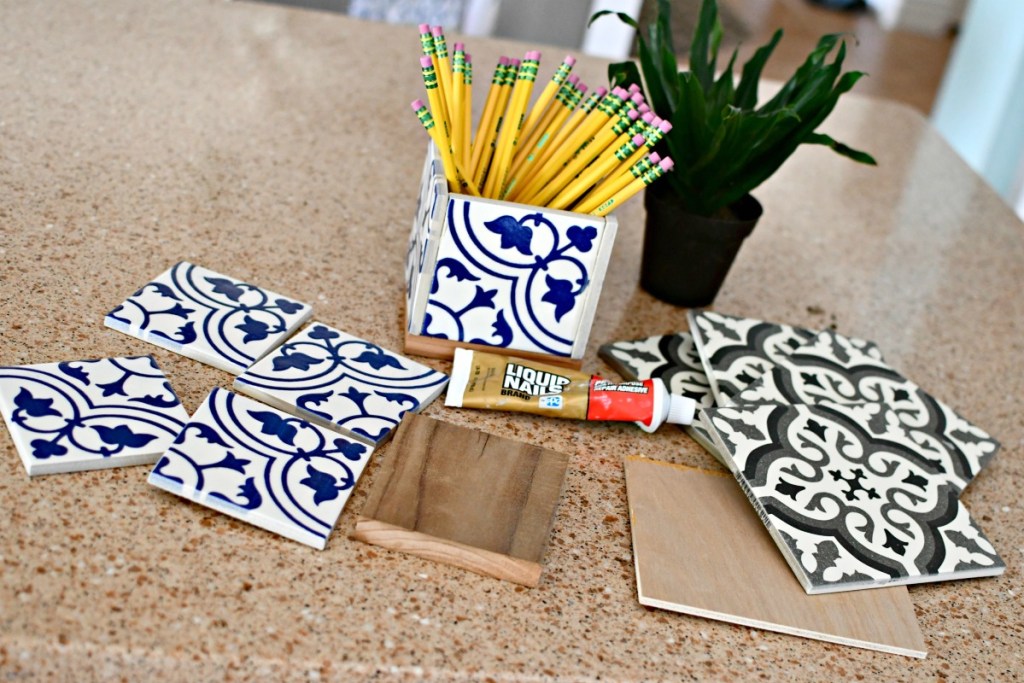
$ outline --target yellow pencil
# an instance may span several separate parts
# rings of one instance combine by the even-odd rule
[[[485,103],[484,109],[478,122],[472,145],[472,155],[470,165],[470,170],[475,181],[479,186],[479,170],[480,162],[485,146],[490,146],[489,134],[493,129],[493,124],[500,93],[505,77],[505,69],[510,60],[506,57],[500,57],[493,74],[490,88]]]
[[[537,156],[520,176],[517,189],[510,192],[509,197],[513,199],[524,193],[525,189],[544,168],[553,155],[559,150],[564,142],[578,127],[603,99],[608,91],[604,87],[600,87],[589,96],[578,109],[572,112],[565,122],[549,140]],[[583,86],[583,91],[580,96],[585,92],[587,86]]]
[[[618,87],[603,98],[594,111],[590,113],[559,147],[537,172],[525,188],[514,198],[517,201],[542,205],[536,198],[537,193],[546,193],[543,188],[571,161],[581,146],[598,132],[608,121],[612,120],[623,104],[626,91]]]
[[[463,43],[455,43],[453,46],[454,50],[452,62],[453,67],[451,99],[449,103],[449,113],[451,124],[451,134],[453,157],[461,159],[463,154],[462,145],[463,136],[462,125],[465,117],[463,110],[465,99],[465,55]]]
[[[648,186],[673,168],[673,161],[669,158],[665,158],[639,179],[635,179],[624,188],[603,202],[595,209],[591,211],[591,215],[604,216],[641,190]]]
[[[418,99],[412,102],[411,106],[421,123],[433,140],[441,155],[441,159],[450,191],[459,187],[458,174],[450,153],[450,150],[425,103]],[[436,85],[428,86],[428,93],[437,89]],[[429,59],[424,56],[424,60]]]
[[[582,145],[575,156],[570,158],[565,165],[554,177],[547,180],[544,185],[529,201],[538,205],[545,205],[573,180],[579,173],[611,145],[617,147],[630,140],[630,136],[626,135],[626,131],[633,122],[639,118],[639,113],[634,110],[628,110],[625,115],[617,116]]]
[[[462,164],[467,171],[470,171],[471,151],[472,100],[473,70],[471,56],[468,52],[465,55],[465,74],[464,95],[463,118],[461,125],[462,135]]]
[[[451,109],[453,86],[447,43],[441,26],[434,26],[431,30],[435,45],[436,59],[436,69],[439,76],[439,85],[441,100],[446,106],[446,115],[450,119],[454,117]],[[438,112],[433,112],[436,119]]]
[[[645,140],[644,136],[638,134],[616,149],[613,155],[603,160],[595,161],[591,166],[587,168],[552,200],[547,206],[554,209],[562,209],[567,207],[588,189],[608,173],[621,161],[627,158],[644,145]]]
[[[654,148],[672,128],[673,124],[653,115],[643,133],[646,139],[644,149],[638,150],[632,156],[621,163],[614,169],[610,175],[617,175],[623,173],[641,158],[645,152]]]
[[[517,147],[509,174],[510,178],[515,178],[523,167],[529,157],[535,157],[561,125],[577,105],[582,96],[580,91],[576,88],[578,77],[572,75],[567,82],[562,85],[556,97],[556,102],[554,106],[549,107],[530,135],[525,137]],[[510,179],[509,189],[515,187]]]
[[[613,177],[607,177],[588,192],[571,210],[582,213],[588,213],[597,207],[603,201],[625,187],[635,178],[640,178],[662,159],[657,152],[652,152],[635,163],[626,172]]]
[[[482,188],[492,166],[497,146],[497,139],[505,121],[507,108],[520,62],[516,59],[511,59],[504,69],[504,78],[500,87],[492,124],[488,130],[479,165],[476,170],[474,177],[478,188]]]
[[[525,56],[518,71],[516,81],[500,133],[494,156],[484,189],[484,195],[493,198],[502,198],[505,179],[522,123],[526,106],[536,79],[540,56],[539,51],[528,51]]]
[[[552,99],[567,80],[576,60],[571,56],[566,56],[534,104],[522,127],[522,137],[529,136],[533,131],[534,126],[538,123]]]

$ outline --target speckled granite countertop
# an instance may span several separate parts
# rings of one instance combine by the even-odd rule
[[[521,680],[833,679],[1006,679],[1024,676],[1021,565],[1024,548],[1024,372],[1024,228],[914,111],[855,96],[843,101],[826,130],[878,156],[879,169],[863,168],[816,147],[802,150],[759,193],[767,214],[748,240],[717,302],[717,310],[812,327],[828,326],[879,342],[891,362],[1004,442],[1000,456],[970,487],[963,498],[1009,566],[1002,578],[913,587],[911,593],[930,653],[922,662],[642,608],[636,601],[622,463],[631,452],[716,470],[716,462],[680,431],[668,428],[649,438],[631,426],[583,424],[430,406],[434,417],[568,452],[570,468],[540,587],[530,590],[346,539],[388,448],[370,465],[322,553],[147,487],[145,467],[28,479],[5,431],[0,439],[0,680],[201,680],[411,678]],[[311,302],[317,318],[393,349],[401,349],[402,262],[426,140],[407,106],[420,92],[416,31],[266,5],[199,0],[179,3],[100,0],[62,3],[5,3],[0,40],[0,365],[154,353],[190,412],[213,386],[229,387],[231,376],[102,327],[102,316],[148,278],[182,258]],[[621,228],[583,367],[608,373],[595,354],[599,343],[685,329],[685,311],[655,302],[637,287],[643,205],[635,200],[619,213]],[[501,51],[520,54],[527,46],[475,39],[469,42],[476,64],[492,65]],[[603,62],[583,58],[577,69],[589,84],[602,82]]]

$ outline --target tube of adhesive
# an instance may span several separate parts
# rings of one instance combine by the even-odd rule
[[[524,359],[459,348],[455,350],[452,373],[445,402],[446,406],[525,412],[559,418],[636,422],[644,431],[653,432],[663,423],[690,424],[695,416],[696,402],[689,398],[669,394],[662,381],[652,380],[617,383],[581,372]]]

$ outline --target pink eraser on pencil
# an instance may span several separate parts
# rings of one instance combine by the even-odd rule
[[[472,63],[471,53],[465,53],[464,58],[467,64],[468,63]]]
[[[579,80],[579,76],[574,74],[569,76],[568,81],[571,85],[575,86],[576,84]]]
[[[508,66],[511,62],[510,58],[509,58],[505,56],[501,56],[499,59],[499,64],[503,66]]]
[[[415,99],[411,104],[412,110],[417,111],[426,106],[424,102],[420,99]]]
[[[453,46],[454,51],[464,51],[464,43],[460,42],[456,42]]]
[[[643,96],[639,93],[635,93],[629,98],[633,103],[638,106],[644,102]]]
[[[650,111],[647,111],[642,114],[641,118],[645,123],[653,125],[653,121],[654,121],[656,117],[654,113]]]
[[[599,99],[604,97],[607,93],[607,89],[602,86],[603,87],[597,87],[599,88],[595,91],[597,96]]]
[[[443,36],[443,26],[433,26],[431,29],[431,33],[436,37]]]
[[[421,67],[425,68],[433,66],[433,62],[431,57],[427,56],[422,56],[420,59]]]
[[[629,86],[628,91],[631,93],[636,93],[640,92],[640,87],[638,84],[634,83]]]
[[[588,89],[587,85],[581,82],[579,83],[578,83],[576,87],[580,94],[582,95],[586,93]]]
[[[674,163],[672,159],[667,157],[661,160],[658,165],[665,171],[670,171],[674,167]]]
[[[656,152],[653,152],[648,155],[648,159],[651,164],[658,164],[661,159],[660,155]]]
[[[533,51],[533,55],[532,59],[536,61],[540,61],[542,55],[541,51]]]
[[[640,116],[639,111],[633,109],[627,110],[627,117],[632,121],[636,121]]]
[[[646,138],[640,134],[636,134],[632,139],[632,144],[638,147],[646,143]]]
[[[575,65],[576,61],[575,57],[571,55],[568,55],[564,58],[563,63],[570,67]]]
[[[521,60],[513,58],[510,62],[511,65],[517,68],[521,65]]]
[[[672,124],[666,120],[662,120],[658,127],[661,132],[667,133],[672,130]]]
[[[650,112],[650,107],[645,103],[640,103],[637,108],[640,112],[641,114],[645,114]]]
[[[612,94],[617,96],[622,99],[626,99],[629,94],[623,87],[617,86],[612,90]]]

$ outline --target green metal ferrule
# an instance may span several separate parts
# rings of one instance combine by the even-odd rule
[[[596,93],[592,93],[583,103],[582,108],[584,114],[589,114],[596,107],[599,102],[599,100]]]
[[[439,59],[448,59],[448,48],[446,42],[446,38],[443,36],[434,36],[433,38],[435,46],[435,50]]]
[[[614,155],[619,161],[626,161],[629,157],[632,154],[636,151],[637,147],[633,145],[632,140],[630,140],[619,148]]]
[[[438,87],[437,73],[433,67],[422,67],[422,76],[426,89],[433,89]]]
[[[435,55],[436,51],[434,40],[432,34],[428,33],[419,34],[424,55],[432,57]]]

